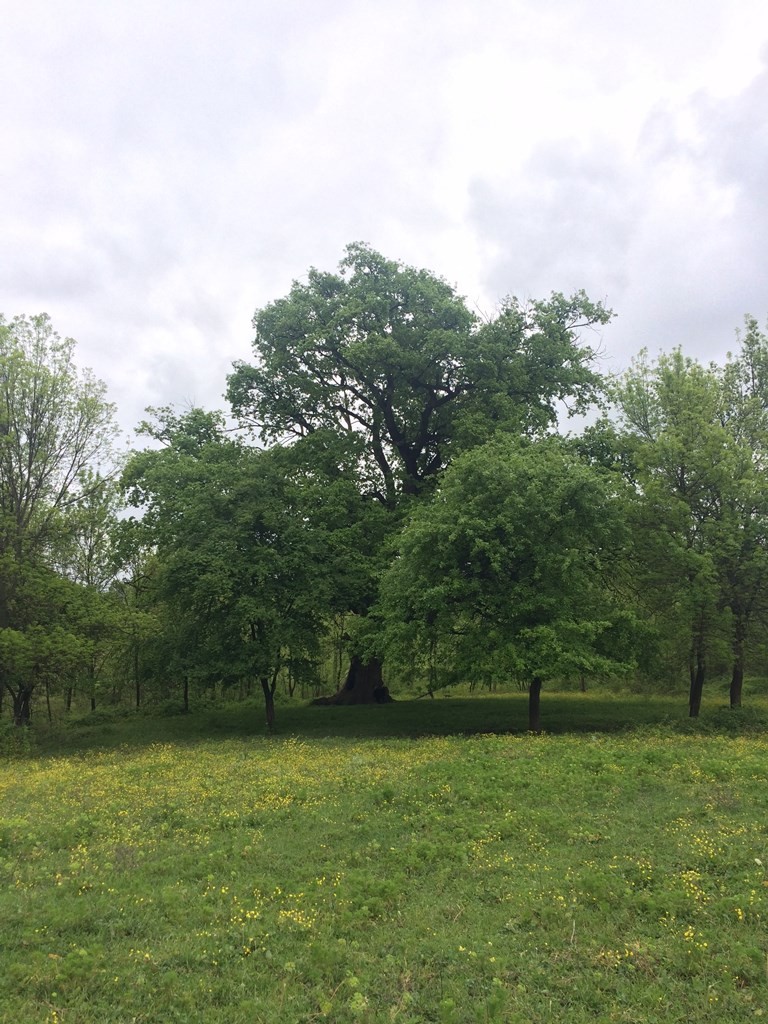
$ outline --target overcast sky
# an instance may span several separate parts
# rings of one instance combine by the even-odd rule
[[[654,352],[677,345],[705,360],[724,357],[746,313],[768,317],[768,2],[759,0],[315,0],[0,0],[0,309],[6,316],[47,311],[59,332],[78,340],[78,361],[106,381],[126,431],[135,426],[147,405],[171,404],[226,408],[223,393],[231,360],[250,357],[253,310],[284,293],[311,265],[333,270],[349,241],[367,241],[386,255],[442,274],[484,313],[506,294],[537,298],[582,288],[619,314],[603,334],[604,369],[618,370],[644,345]]]

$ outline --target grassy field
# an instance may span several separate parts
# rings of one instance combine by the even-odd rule
[[[436,699],[368,709],[280,708],[281,734],[265,737],[258,707],[157,720],[138,716],[40,733],[41,752],[0,760],[0,1019],[26,1024],[93,1024],[365,1022],[620,1022],[747,1021],[768,1015],[768,708],[762,698],[741,714],[712,708],[692,725],[677,700],[548,694],[544,737],[526,736],[522,698]]]

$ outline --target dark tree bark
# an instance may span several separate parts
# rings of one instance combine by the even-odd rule
[[[136,710],[140,709],[141,703],[141,683],[139,671],[139,653],[138,644],[136,644],[134,648],[133,657],[133,667],[135,690],[135,700]]]
[[[533,733],[540,733],[541,729],[540,716],[540,698],[542,685],[542,681],[540,677],[536,676],[531,681],[529,687],[529,731]]]
[[[703,653],[700,649],[697,649],[695,655],[695,663],[691,667],[691,680],[689,700],[689,717],[698,717],[701,705],[704,681],[705,681],[705,661]]]
[[[274,731],[275,716],[274,699],[274,695],[276,687],[276,677],[271,683],[267,677],[262,677],[260,681],[265,699],[266,723],[270,732]]]
[[[189,678],[186,673],[183,678],[183,707],[184,713],[189,713]]]
[[[13,693],[13,708],[14,724],[17,726],[25,726],[30,723],[31,715],[31,705],[32,687],[20,687],[19,690]]]
[[[359,656],[353,656],[345,682],[336,694],[330,697],[319,697],[312,702],[316,705],[351,705],[392,703],[393,699],[382,679],[382,665],[378,659],[372,659],[365,664]]]
[[[744,672],[743,664],[735,662],[733,668],[732,676],[730,686],[730,707],[733,709],[741,707],[742,701],[742,691]]]
[[[744,645],[746,637],[746,624],[740,621],[736,623],[733,646],[733,661],[732,676],[730,686],[730,708],[741,707],[742,699],[742,692],[745,664],[745,656]]]

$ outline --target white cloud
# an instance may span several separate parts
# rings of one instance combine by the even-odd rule
[[[257,3],[236,0],[177,3],[32,0],[5,18],[0,83],[3,160],[0,166],[0,309],[8,315],[47,309],[60,332],[78,337],[81,360],[106,379],[127,428],[138,422],[144,405],[191,401],[220,407],[231,359],[248,358],[253,308],[281,295],[311,264],[332,267],[351,240],[366,240],[387,254],[441,272],[483,309],[508,292],[533,295],[581,287],[613,304],[621,316],[606,332],[606,347],[618,364],[644,343],[653,348],[680,342],[706,358],[728,348],[744,311],[768,312],[765,288],[766,72],[762,59],[768,35],[768,11],[760,0],[650,2],[634,7],[603,0],[422,0]]]

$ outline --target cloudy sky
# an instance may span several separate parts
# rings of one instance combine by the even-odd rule
[[[106,381],[126,431],[136,425],[146,405],[171,404],[224,408],[225,377],[234,358],[250,358],[253,310],[279,296],[312,265],[332,270],[350,241],[367,241],[386,255],[439,272],[484,313],[507,293],[530,298],[583,287],[619,314],[602,336],[606,370],[620,369],[642,345],[654,352],[679,344],[702,359],[723,358],[745,313],[768,317],[768,3],[753,0],[333,0],[0,0],[0,313],[49,312],[59,333],[78,339],[78,359]]]

